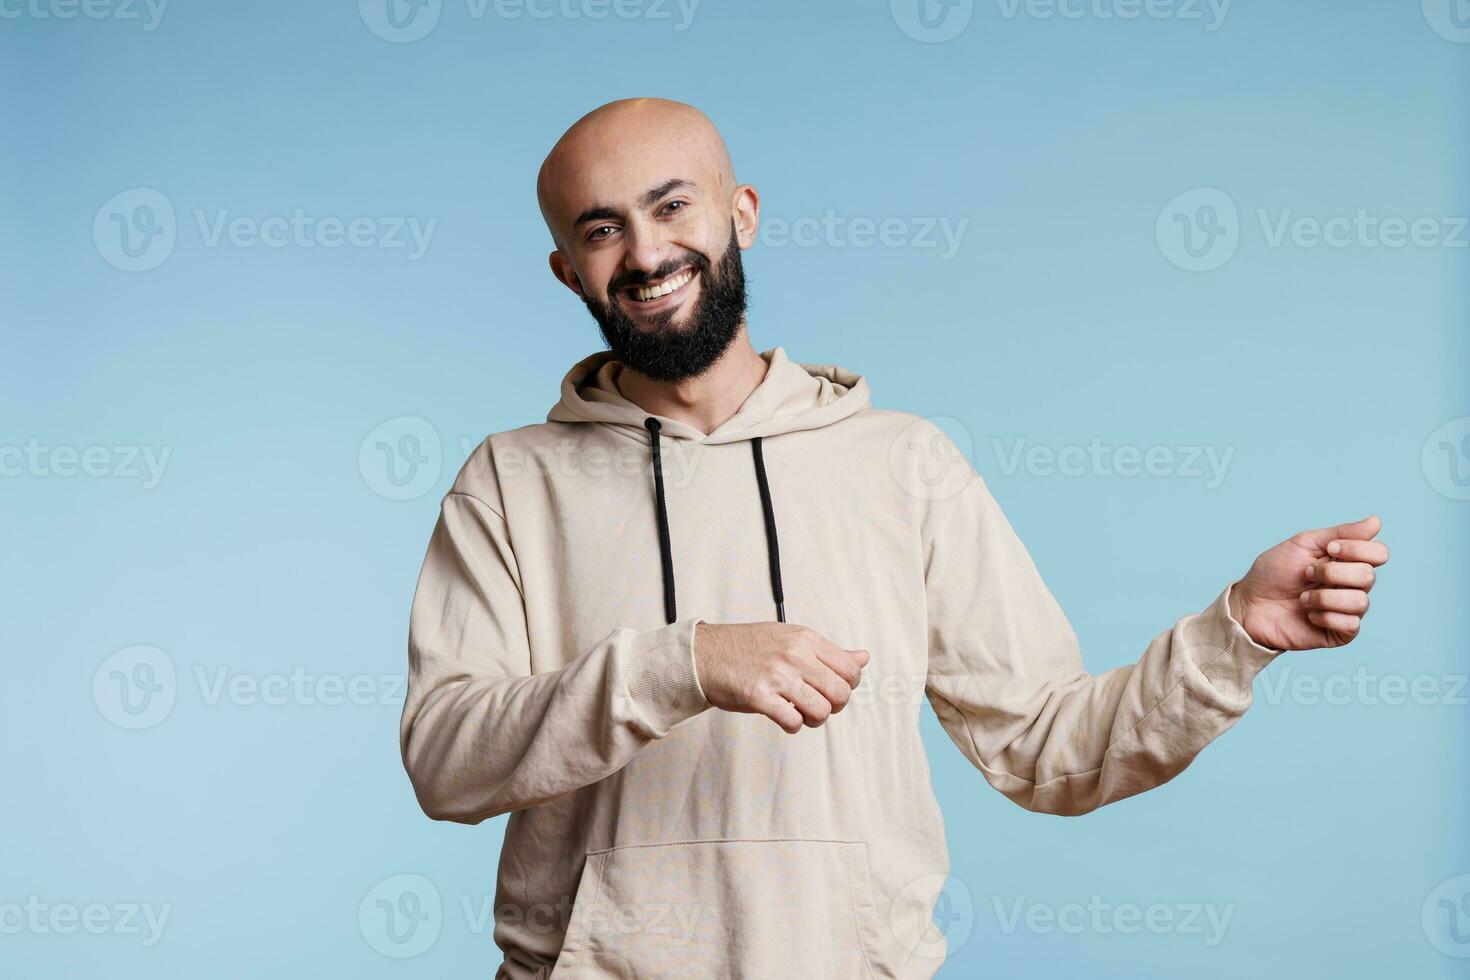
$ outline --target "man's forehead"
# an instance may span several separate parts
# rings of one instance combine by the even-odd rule
[[[571,220],[585,208],[603,206],[625,209],[640,207],[651,192],[677,181],[684,181],[686,190],[708,192],[718,180],[718,171],[713,162],[696,147],[656,138],[633,146],[627,141],[606,141],[594,146],[580,147],[554,161],[547,174],[547,192],[562,220]]]

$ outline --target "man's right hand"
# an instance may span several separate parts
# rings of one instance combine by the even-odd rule
[[[695,626],[695,667],[707,700],[714,706],[728,711],[763,714],[789,733],[823,724],[831,714],[842,711],[861,679],[861,670],[870,660],[867,650],[845,650],[806,626],[776,622],[721,624],[701,622]]]

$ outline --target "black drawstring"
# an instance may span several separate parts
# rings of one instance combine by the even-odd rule
[[[785,623],[784,595],[782,586],[777,533],[774,514],[764,462],[761,437],[755,437],[751,443],[762,506],[767,540],[772,588],[777,610],[778,621]]]
[[[662,470],[659,432],[661,423],[651,416],[644,423],[650,434],[653,469],[654,473],[658,531],[664,586],[664,601],[666,622],[672,624],[676,619],[675,581],[673,572],[670,535]]]
[[[672,624],[677,618],[671,542],[661,461],[660,431],[661,425],[656,418],[648,417],[643,425],[649,432],[654,475],[657,522],[664,587],[664,601],[666,622]],[[761,437],[755,437],[751,443],[767,541],[771,580],[778,621],[785,623],[784,595],[781,578],[777,531],[767,476],[764,463]]]

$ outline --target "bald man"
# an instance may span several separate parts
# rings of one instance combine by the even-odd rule
[[[1249,709],[1253,676],[1284,651],[1343,645],[1358,634],[1376,571],[1387,559],[1376,518],[1299,534],[1263,553],[1242,578],[1153,638],[1135,664],[1095,675],[1085,671],[1073,631],[981,478],[939,428],[921,417],[872,407],[867,379],[836,365],[795,363],[779,345],[758,353],[749,341],[741,253],[757,239],[759,194],[737,180],[722,138],[701,112],[680,103],[641,98],[608,104],[576,122],[547,156],[536,189],[554,244],[551,272],[591,310],[609,347],[572,366],[546,422],[492,435],[472,454],[443,501],[414,598],[401,752],[420,804],[431,817],[471,824],[510,813],[500,860],[493,937],[505,955],[497,977],[932,977],[947,949],[930,917],[948,870],[945,836],[920,736],[920,705],[927,701],[956,745],[993,787],[1032,812],[1079,815],[1168,782]]]

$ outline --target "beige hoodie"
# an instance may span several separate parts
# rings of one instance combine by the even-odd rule
[[[547,422],[492,435],[470,457],[443,502],[412,605],[409,690],[401,725],[402,754],[420,804],[431,817],[473,824],[509,812],[498,877],[494,939],[506,955],[499,977],[930,977],[942,963],[944,942],[928,920],[948,866],[944,830],[919,733],[925,697],[956,744],[989,783],[1027,810],[1079,814],[1167,782],[1250,707],[1252,678],[1279,652],[1256,645],[1228,614],[1227,594],[1153,638],[1138,663],[1094,676],[1085,672],[1073,631],[984,483],[937,426],[914,415],[871,408],[868,382],[839,367],[795,364],[779,347],[765,353],[769,372],[733,417],[708,435],[670,418],[651,418],[617,391],[618,361],[603,351],[573,367]],[[694,671],[695,623],[775,621],[783,592],[785,621],[810,626],[843,648],[869,650],[872,659],[850,705],[820,728],[787,735],[765,717],[710,708]],[[663,507],[651,464],[658,443]]]

